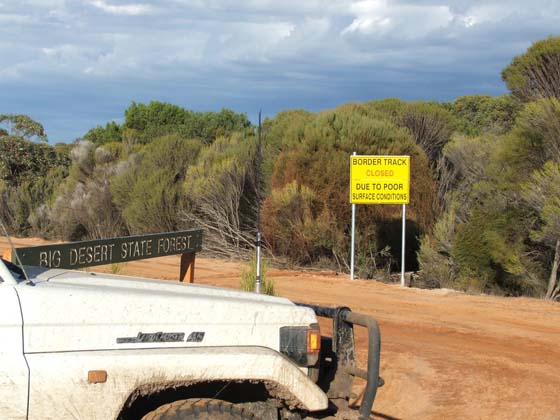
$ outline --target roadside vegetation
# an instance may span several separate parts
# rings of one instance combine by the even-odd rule
[[[241,270],[240,285],[241,290],[246,291],[255,291],[256,279],[256,265],[257,267],[256,255],[252,257]],[[268,277],[269,265],[266,259],[261,261],[260,280],[261,278],[261,293],[272,296],[275,296],[275,284],[273,280]]]
[[[502,77],[511,93],[503,96],[468,95],[449,103],[409,102],[393,99],[348,104],[317,113],[300,110],[285,110],[262,124],[263,144],[261,172],[257,177],[257,131],[244,114],[227,111],[198,113],[167,103],[132,104],[124,112],[124,124],[112,122],[91,129],[72,144],[49,145],[42,125],[23,115],[0,115],[0,215],[15,235],[74,240],[201,227],[205,230],[204,248],[218,256],[249,259],[253,251],[257,217],[257,197],[261,198],[261,224],[267,253],[276,263],[334,269],[346,273],[349,268],[350,207],[348,197],[350,153],[411,155],[411,202],[407,209],[408,243],[407,270],[419,271],[413,284],[424,287],[441,287],[514,296],[525,295],[559,299],[560,252],[560,37],[538,41],[503,70]],[[377,278],[400,267],[400,205],[357,206],[356,273],[363,278]]]

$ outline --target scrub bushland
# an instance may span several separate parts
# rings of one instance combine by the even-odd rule
[[[411,188],[407,216],[407,271],[419,271],[412,281],[424,287],[448,287],[474,292],[559,298],[560,236],[560,100],[559,96],[560,38],[552,37],[536,43],[510,63],[501,74],[512,94],[495,97],[475,94],[463,96],[449,103],[403,101],[395,98],[361,103],[350,103],[316,113],[300,110],[286,110],[264,121],[262,128],[262,151],[259,155],[257,128],[245,116],[226,109],[219,112],[199,113],[163,102],[133,103],[124,112],[124,124],[112,122],[91,129],[72,145],[49,145],[42,125],[23,115],[0,114],[0,214],[12,233],[73,240],[202,227],[206,252],[224,257],[248,259],[252,255],[258,226],[263,233],[264,252],[276,262],[294,266],[312,266],[349,272],[351,209],[349,201],[349,155],[409,155],[411,159]],[[361,278],[391,278],[386,274],[400,269],[401,206],[393,205],[357,206],[356,225],[356,272]]]

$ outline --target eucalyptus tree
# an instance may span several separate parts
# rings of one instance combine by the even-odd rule
[[[533,101],[540,98],[560,98],[560,37],[556,36],[535,42],[525,53],[515,57],[512,61],[510,65],[505,68],[502,73],[502,77],[513,94],[517,97],[526,102]]]

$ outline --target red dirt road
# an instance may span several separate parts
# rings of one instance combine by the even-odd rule
[[[271,270],[268,276],[274,278],[277,294],[298,301],[331,306],[349,306],[355,311],[373,315],[379,321],[382,335],[382,359],[381,374],[387,383],[378,393],[374,408],[375,419],[560,419],[560,304],[535,299],[474,296],[443,290],[406,289],[373,281],[350,280],[344,275],[277,270]],[[239,289],[240,264],[198,257],[194,282]],[[171,279],[176,279],[179,271],[179,257],[166,257],[129,263],[120,274]],[[358,355],[362,363],[365,358],[365,334],[357,330]],[[36,239],[15,239],[17,246],[40,244]],[[7,246],[0,240],[0,253]]]

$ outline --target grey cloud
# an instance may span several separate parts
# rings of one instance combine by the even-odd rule
[[[363,1],[291,0],[251,0],[240,2],[217,0],[165,0],[154,2],[135,0],[15,0],[0,2],[0,112],[22,112],[46,115],[45,125],[55,127],[55,134],[67,139],[77,137],[90,127],[122,115],[122,110],[133,100],[161,99],[196,109],[219,109],[226,105],[247,113],[264,105],[275,111],[283,108],[306,107],[315,110],[351,100],[363,100],[386,96],[447,100],[466,93],[500,93],[506,91],[498,72],[517,54],[521,53],[534,41],[555,33],[560,16],[560,3],[551,0],[507,1],[367,0]],[[69,121],[67,103],[73,104],[75,127]],[[50,107],[46,114],[41,107]]]

